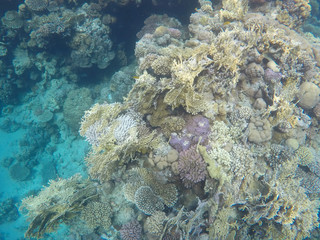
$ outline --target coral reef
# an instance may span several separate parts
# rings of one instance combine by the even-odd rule
[[[305,21],[311,11],[307,0],[265,1],[223,0],[213,8],[212,1],[200,0],[199,5],[191,15],[189,25],[185,26],[177,20],[166,15],[153,15],[145,21],[145,27],[139,32],[135,50],[137,65],[135,71],[124,68],[112,75],[109,85],[110,91],[103,82],[91,91],[85,87],[61,93],[58,101],[64,102],[63,110],[65,121],[75,129],[85,108],[90,109],[85,112],[80,125],[80,134],[92,146],[86,158],[90,180],[84,181],[76,176],[67,180],[52,181],[50,186],[42,190],[38,196],[26,198],[20,207],[27,210],[31,222],[26,237],[39,237],[57,228],[60,222],[70,223],[74,216],[80,216],[88,228],[106,238],[113,228],[120,231],[121,239],[306,239],[319,227],[319,161],[319,100],[320,66],[315,43],[295,30]],[[31,31],[32,41],[14,50],[16,56],[20,54],[25,61],[13,62],[15,74],[23,76],[30,67],[27,60],[37,59],[37,66],[47,78],[59,66],[58,62],[48,60],[47,69],[40,64],[44,56],[29,54],[29,48],[33,49],[32,40],[44,43],[39,48],[48,46],[47,36],[58,35],[70,48],[72,62],[75,69],[94,68],[106,69],[114,57],[109,27],[100,15],[111,1],[100,1],[98,6],[85,3],[66,19],[62,14],[55,23],[32,11]],[[49,104],[48,111],[35,106],[33,112],[38,118],[38,123],[44,125],[56,116],[56,108]],[[47,24],[53,23],[53,30],[47,35],[41,33],[48,26],[41,28],[40,22]],[[60,19],[65,26],[58,31]],[[98,92],[102,98],[93,99]],[[49,13],[55,16],[60,9]],[[119,1],[125,5],[131,1]]]

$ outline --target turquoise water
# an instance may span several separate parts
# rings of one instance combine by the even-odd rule
[[[319,239],[320,153],[320,74],[319,5],[318,1],[256,1],[228,0],[219,1],[140,0],[62,1],[48,0],[44,1],[30,0],[21,1],[5,0],[1,4],[0,45],[0,240],[35,239],[36,235],[45,239],[302,239]],[[33,201],[22,200],[34,195]]]

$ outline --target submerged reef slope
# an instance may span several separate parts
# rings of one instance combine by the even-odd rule
[[[320,141],[319,133],[320,79],[319,62],[315,53],[319,50],[308,38],[294,30],[304,22],[310,12],[308,1],[264,1],[224,0],[214,8],[211,1],[199,0],[199,7],[191,14],[189,26],[184,26],[176,19],[163,15],[153,15],[148,18],[136,44],[135,55],[138,62],[137,73],[132,89],[122,103],[97,103],[85,112],[81,122],[80,133],[91,146],[91,151],[85,159],[91,179],[75,186],[81,189],[72,204],[62,205],[66,224],[79,226],[80,222],[70,220],[78,214],[83,216],[83,223],[106,239],[110,233],[121,239],[132,239],[128,232],[132,232],[136,239],[306,239],[312,235],[318,238],[320,195],[320,176],[319,171]],[[24,199],[22,207],[27,210],[32,222],[25,236],[40,236],[56,228],[56,220],[62,219],[59,197],[55,205],[47,205],[41,196],[52,188],[52,184],[35,197]],[[98,208],[106,213],[108,220],[96,219],[86,216],[88,212],[96,212]],[[91,195],[81,193],[88,186],[94,186],[96,192]],[[67,186],[73,179],[56,182]],[[65,189],[61,187],[55,190],[64,195]],[[290,24],[283,20],[288,15]],[[74,191],[69,197],[74,200]],[[40,219],[44,216],[46,221]]]

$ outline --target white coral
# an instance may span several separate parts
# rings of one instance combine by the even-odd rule
[[[137,126],[139,123],[137,120],[139,116],[138,115],[131,112],[125,114],[120,116],[115,120],[118,124],[118,125],[114,130],[114,136],[117,141],[117,143],[122,143],[126,141],[130,135],[129,131],[133,128]]]

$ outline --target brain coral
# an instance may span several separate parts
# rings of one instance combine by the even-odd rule
[[[206,168],[207,166],[205,162],[194,146],[189,149],[180,153],[179,155],[179,159],[178,166],[180,176],[185,186],[189,188],[194,184],[200,182],[204,180],[206,176]]]

